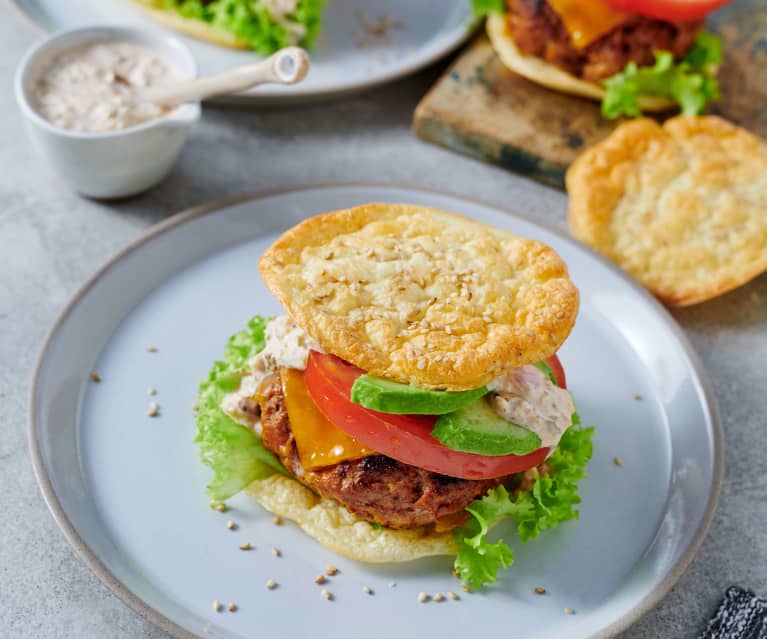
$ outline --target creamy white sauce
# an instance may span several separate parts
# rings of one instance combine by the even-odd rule
[[[179,69],[149,48],[126,41],[93,42],[64,51],[53,57],[38,79],[32,91],[32,103],[42,117],[61,128],[86,132],[100,132],[122,130],[165,115],[170,110],[139,98],[140,89],[168,83],[181,77]]]
[[[562,435],[571,424],[575,406],[569,392],[555,385],[543,372],[531,364],[515,369],[487,385],[493,393],[490,398],[491,405],[496,413],[501,417],[533,431],[539,436],[544,447],[553,447],[557,445]]]
[[[284,315],[275,318],[268,323],[265,330],[265,348],[250,361],[251,373],[243,377],[237,390],[225,396],[220,405],[223,412],[239,423],[255,429],[260,435],[260,424],[247,412],[243,410],[244,404],[255,396],[261,383],[266,377],[282,368],[305,370],[310,350],[322,352],[320,345],[310,338],[303,329],[294,324],[288,316]]]

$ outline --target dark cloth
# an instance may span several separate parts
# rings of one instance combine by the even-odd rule
[[[700,635],[699,639],[767,639],[767,600],[757,596],[752,592],[733,585],[727,591],[716,613],[709,623],[705,631]]]

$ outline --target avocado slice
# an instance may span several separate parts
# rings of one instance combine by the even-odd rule
[[[489,391],[484,387],[467,391],[448,391],[428,390],[375,377],[366,374],[356,378],[351,391],[351,401],[371,410],[393,414],[414,414],[441,415],[455,411],[474,402]]]
[[[467,406],[439,417],[431,433],[433,437],[449,448],[454,450],[491,456],[510,455],[526,455],[541,447],[541,441],[538,435],[528,429],[506,420],[495,413],[486,398],[481,398]]]

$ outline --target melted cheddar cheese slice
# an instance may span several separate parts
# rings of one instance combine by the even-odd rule
[[[603,0],[548,0],[550,5],[560,17],[572,40],[573,44],[576,48],[584,48],[633,16],[634,14],[613,8]]]
[[[305,384],[303,371],[282,368],[280,374],[291,430],[293,434],[302,468],[310,470],[336,464],[342,461],[358,459],[375,453],[341,430],[328,420],[315,404]]]

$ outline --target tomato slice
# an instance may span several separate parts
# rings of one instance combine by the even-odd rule
[[[370,410],[349,401],[353,381],[365,372],[336,356],[310,351],[304,379],[311,395],[318,407],[333,424],[369,448],[405,463],[445,475],[467,479],[488,479],[516,473],[535,467],[545,460],[550,449],[542,448],[527,455],[486,456],[449,449],[430,435],[437,417],[421,415],[393,415]],[[559,360],[554,356],[547,361],[558,381],[564,386],[564,374]]]
[[[697,20],[703,18],[716,9],[730,2],[732,0],[607,0],[608,4],[618,9],[634,12],[638,14],[653,18],[671,22]]]

